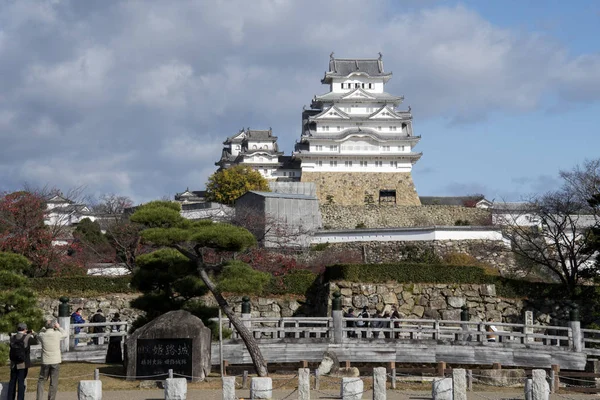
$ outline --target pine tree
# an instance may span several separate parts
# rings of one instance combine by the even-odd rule
[[[0,252],[0,332],[10,332],[14,331],[17,324],[24,321],[30,329],[38,330],[42,323],[42,313],[38,306],[36,297],[34,293],[28,286],[28,279],[22,272],[30,269],[30,262],[23,256],[14,253]]]

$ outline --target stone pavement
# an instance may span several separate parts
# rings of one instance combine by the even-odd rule
[[[107,391],[103,391],[103,400],[160,400],[164,399],[164,390],[147,390]],[[468,400],[503,400],[524,399],[523,389],[509,392],[467,392]],[[387,400],[422,400],[431,399],[431,393],[428,391],[404,391],[388,390],[387,395]],[[222,400],[222,395],[220,390],[189,390],[187,400]],[[595,399],[596,395],[563,393],[558,395],[554,394],[550,395],[550,400],[590,400]],[[311,391],[311,399],[339,399],[339,391],[327,390],[322,391]],[[286,399],[293,400],[297,399],[297,392],[292,393],[293,389],[287,390],[273,390],[273,400],[281,400]],[[77,392],[59,392],[57,395],[57,400],[77,400]],[[249,399],[249,389],[236,391],[237,398]],[[372,391],[369,390],[363,394],[363,399],[367,400],[372,399]],[[28,392],[25,397],[26,400],[35,400],[35,392]]]

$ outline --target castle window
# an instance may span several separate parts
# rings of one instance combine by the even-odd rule
[[[396,203],[396,190],[380,190],[379,197],[379,203]]]
[[[405,151],[405,146],[400,146],[400,151]]]
[[[338,146],[336,145],[330,145],[329,148],[330,151],[336,151],[338,150]]]
[[[268,175],[268,171],[269,170],[265,169],[263,170],[265,175]]]
[[[365,88],[365,84],[363,82],[362,85],[361,85],[363,89]]]
[[[317,161],[317,165],[320,167],[322,167],[323,163],[322,161]]]
[[[383,127],[379,126],[377,128],[380,132],[382,128]]]
[[[321,145],[316,145],[315,148],[316,151],[321,151],[323,150],[323,146]]]
[[[367,167],[368,163],[367,165],[367,161],[360,161],[360,166],[363,167]]]
[[[345,161],[345,166],[348,167],[352,167],[352,161]]]
[[[283,175],[284,173],[284,176],[287,176],[287,171],[284,171]]]
[[[382,167],[383,163],[382,165],[382,161],[375,161],[375,166],[378,167]]]
[[[368,86],[369,89],[372,89],[372,83],[369,83]]]
[[[355,83],[355,88],[359,88],[360,86],[360,84],[359,83]]]
[[[382,150],[385,151],[390,151],[390,146],[382,146]]]
[[[397,167],[397,161],[390,161],[390,167]]]
[[[344,89],[344,83],[341,83],[341,89]]]
[[[325,131],[329,131],[329,126],[323,126],[323,130]]]
[[[337,131],[341,131],[341,127],[339,126],[337,126]]]
[[[397,129],[397,127],[395,126],[390,126],[390,130],[392,131],[396,131]]]
[[[330,161],[330,167],[337,167],[337,161]]]
[[[254,149],[257,149],[257,146],[255,145],[254,144],[252,148]]]

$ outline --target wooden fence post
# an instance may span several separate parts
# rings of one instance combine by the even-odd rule
[[[248,371],[246,370],[243,371],[242,380],[242,388],[246,389],[245,388],[247,387],[248,375]]]
[[[441,361],[437,363],[437,376],[444,377],[446,367],[446,363],[442,361]]]
[[[473,371],[471,370],[467,370],[467,391],[472,391],[473,389]]]
[[[558,391],[559,387],[560,379],[559,374],[560,376],[560,365],[556,364],[551,365],[551,389],[552,393],[556,393]]]
[[[396,389],[396,371],[395,362],[393,361],[391,362],[389,362],[389,367],[391,375],[391,389]]]

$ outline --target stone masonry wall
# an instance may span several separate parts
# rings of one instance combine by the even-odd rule
[[[301,182],[314,182],[317,190],[317,194],[320,204],[326,204],[328,195],[333,196],[333,203],[340,205],[352,205],[356,206],[365,204],[365,195],[371,195],[374,202],[378,202],[380,190],[396,190],[396,203],[400,205],[406,205],[419,206],[420,202],[410,173],[366,173],[338,172],[329,173],[327,172],[302,172]]]
[[[431,205],[422,206],[414,205],[363,205],[343,205],[339,204],[327,205],[321,200],[321,207],[322,221],[324,229],[354,229],[358,226],[368,228],[408,227],[431,226],[435,225],[442,226],[454,226],[457,220],[468,221],[470,225],[489,225],[491,221],[491,215],[489,210],[476,208],[453,206]]]
[[[534,319],[536,324],[549,325],[551,321],[555,323],[566,324],[572,306],[571,302],[560,300],[545,300],[535,301],[500,298],[496,296],[495,285],[455,284],[399,284],[395,283],[379,284],[368,284],[341,281],[329,284],[330,297],[329,308],[331,307],[331,295],[338,290],[342,295],[342,304],[345,310],[352,308],[359,310],[366,306],[373,315],[376,310],[391,313],[392,305],[397,308],[402,318],[460,320],[461,306],[466,305],[469,309],[470,321],[482,321],[492,318],[497,322],[514,323],[524,323],[524,311],[530,310],[534,312]]]
[[[407,241],[385,242],[360,242],[330,243],[329,248],[362,254],[362,262],[367,263],[391,263],[406,260],[411,252],[414,255],[422,254],[430,249],[441,258],[452,253],[465,253],[470,255],[494,268],[498,269],[501,275],[518,276],[514,254],[502,241],[480,240],[462,240],[458,241],[448,240],[445,241]]]
[[[340,281],[323,286],[322,304],[327,306],[319,312],[315,309],[307,308],[305,304],[307,299],[289,296],[276,298],[251,297],[251,314],[253,318],[264,317],[275,318],[297,316],[323,316],[330,315],[331,297],[334,292],[339,290],[342,295],[342,303],[345,309],[352,307],[359,310],[366,305],[373,314],[375,310],[388,311],[396,305],[402,317],[455,320],[460,320],[461,306],[466,305],[470,310],[470,320],[479,321],[490,317],[499,322],[522,323],[523,310],[533,310],[536,323],[549,324],[553,318],[564,324],[568,319],[568,314],[572,304],[568,301],[557,299],[522,300],[516,299],[505,299],[497,297],[494,285],[454,284],[401,284],[395,283],[377,284],[357,283]],[[112,295],[90,298],[74,298],[70,301],[72,312],[78,307],[84,308],[83,316],[87,322],[99,307],[109,319],[116,312],[120,312],[122,321],[132,322],[141,312],[130,307],[129,302],[138,296],[134,294]],[[56,318],[59,301],[53,298],[39,298],[39,304],[47,318]],[[242,296],[229,296],[228,300],[233,306],[235,312],[241,313]],[[210,296],[205,296],[206,305],[216,306],[215,300]]]

